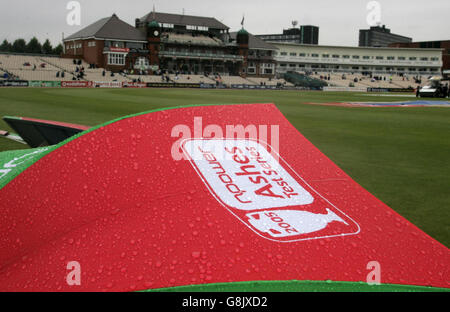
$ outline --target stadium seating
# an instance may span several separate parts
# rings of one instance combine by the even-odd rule
[[[72,75],[66,74],[64,78],[59,77],[55,77],[57,76],[57,71],[43,70],[37,70],[15,69],[10,69],[9,72],[23,80],[32,80],[53,81],[57,81],[70,80],[72,79]]]
[[[55,81],[68,80],[72,79],[72,74],[66,73],[64,79],[60,76],[56,77],[58,72],[63,71],[53,64],[46,60],[50,58],[45,58],[37,56],[19,55],[0,55],[0,68],[21,79],[26,80],[38,80]],[[53,59],[59,59],[57,58],[51,58]]]
[[[105,71],[105,76],[101,75],[103,70],[100,70],[96,72],[86,72],[84,78],[84,79],[89,81],[108,82],[116,81],[121,82],[127,81],[131,81],[133,80],[128,78],[124,75],[123,75],[116,73],[112,78],[111,73],[112,72]]]
[[[89,70],[89,64],[84,61],[83,60],[81,65],[77,65],[73,64],[73,59],[62,58],[52,57],[41,57],[42,60],[52,65],[61,70],[61,69],[68,72],[75,72],[77,66],[80,67],[84,67],[86,72]]]
[[[26,80],[64,81],[67,80],[72,80],[76,73],[76,67],[84,67],[85,75],[83,80],[94,81],[103,81],[107,82],[112,81],[130,81],[132,80],[118,74],[115,74],[113,78],[110,71],[105,71],[105,76],[102,75],[103,69],[99,68],[95,69],[89,68],[89,64],[84,61],[82,61],[81,65],[75,65],[72,59],[68,59],[55,57],[20,55],[8,55],[0,54],[0,69],[2,69],[2,73],[7,72],[21,79]],[[65,73],[64,77],[57,77],[57,73],[60,73],[64,71]]]
[[[21,70],[26,69],[30,70],[34,69],[42,71],[58,71],[58,68],[36,56],[9,55],[0,55],[0,67],[6,70],[16,69]]]
[[[398,75],[379,74],[374,76],[386,77],[386,80],[373,80],[369,77],[361,74],[343,73],[316,72],[310,76],[317,79],[322,79],[319,77],[326,77],[330,76],[330,80],[323,80],[331,86],[345,87],[349,87],[350,84],[357,88],[365,88],[369,87],[378,88],[406,88],[410,87],[414,88],[418,85],[415,81],[413,76],[407,76],[403,77]],[[427,82],[427,77],[424,76],[420,78],[422,79],[421,86],[425,85]],[[345,79],[343,79],[343,74],[345,75]],[[355,77],[358,80],[355,83]],[[389,80],[392,78],[392,81]]]
[[[218,39],[213,38],[199,35],[195,36],[184,34],[167,33],[162,35],[164,36],[162,37],[166,37],[168,42],[186,44],[204,45],[207,46],[224,46],[223,42]]]
[[[116,74],[111,78],[111,71],[106,71],[103,77],[103,68],[89,68],[89,64],[84,61],[80,65],[76,65],[72,59],[44,56],[0,54],[0,78],[1,80],[6,72],[13,78],[27,80],[34,80],[57,81],[72,80],[76,73],[76,67],[84,67],[85,77],[81,80],[110,82],[113,81],[131,81],[140,79],[140,81],[145,82],[163,83],[161,76],[141,75],[126,75]],[[297,74],[302,77],[302,83],[308,80],[308,83],[317,82],[331,86],[344,87],[354,86],[356,88],[365,88],[369,87],[378,88],[416,88],[417,84],[413,75],[403,77],[396,74],[391,75],[387,74],[375,74],[374,76],[386,77],[386,80],[374,80],[367,76],[357,73],[327,72],[316,72],[310,75]],[[233,85],[258,85],[275,86],[281,84],[288,87],[294,86],[293,84],[283,79],[274,79],[250,77],[246,79],[238,76],[231,76],[223,75],[218,81],[228,86]],[[169,75],[171,82],[182,83],[206,83],[215,84],[217,79],[213,76],[208,77],[201,75],[177,75]],[[206,44],[210,44],[218,40],[205,36],[199,36],[193,37],[188,35],[176,34],[170,34],[169,38],[176,40],[198,40],[202,41]],[[421,86],[427,85],[428,81],[427,76],[421,76]],[[65,77],[57,77],[57,73],[65,72]],[[329,76],[330,80],[324,79]],[[342,78],[344,73],[345,79]]]
[[[179,76],[173,75],[169,75],[170,79],[174,82],[177,83],[206,83],[210,84],[215,83],[215,80],[209,78],[202,75],[177,75]]]
[[[133,81],[134,80],[138,81],[136,80],[140,79],[141,82],[150,83],[166,83],[166,82],[165,78],[163,81],[162,76],[154,75],[127,75],[127,78]]]
[[[273,79],[265,78],[249,77],[251,78],[247,78],[247,80],[257,85],[261,85],[261,83],[267,86],[276,86],[280,84],[284,86],[291,87],[294,85],[288,82],[283,79]]]
[[[221,82],[226,85],[228,86],[231,85],[257,85],[257,84],[249,80],[243,78],[239,76],[221,76]]]

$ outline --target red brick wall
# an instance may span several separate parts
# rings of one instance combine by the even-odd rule
[[[100,40],[85,40],[83,43],[83,58],[87,63],[91,64],[95,64],[100,67],[104,67],[104,59],[103,55],[104,41]],[[89,47],[89,42],[95,42],[95,46],[93,47]]]
[[[444,50],[443,55],[443,69],[446,70],[450,69],[450,40],[449,40],[441,43],[441,48],[445,49]]]
[[[104,67],[106,64],[104,58],[103,52],[104,46],[104,40],[78,40],[74,41],[68,41],[64,44],[70,46],[82,44],[82,48],[72,49],[66,49],[63,57],[70,58],[81,58],[88,63],[95,64],[100,67]],[[88,42],[94,42],[97,44],[93,47],[89,47]]]
[[[149,37],[148,40],[149,57],[150,65],[160,65],[159,55],[159,51],[160,43],[161,42],[160,38],[153,38]]]
[[[247,68],[248,64],[248,58],[249,48],[248,44],[240,44],[239,47],[239,55],[243,57],[243,62],[241,66],[239,68],[239,73],[242,77],[246,78],[247,74],[248,73],[244,72],[244,68]]]
[[[66,47],[67,46],[77,46],[82,43],[82,47],[74,49],[75,48],[68,49],[66,48],[64,56],[74,58],[81,57],[83,56],[83,41],[81,40],[78,40],[74,41],[68,41],[64,43]]]

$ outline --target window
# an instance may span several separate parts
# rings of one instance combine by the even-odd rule
[[[120,48],[124,48],[125,46],[123,41],[114,41],[113,43],[112,41],[111,47]]]
[[[331,56],[334,58],[340,58],[340,56],[335,54]]]
[[[248,69],[247,67],[247,72],[251,74],[256,74],[256,64],[253,62],[249,62]]]
[[[287,56],[287,52],[281,52],[280,55],[283,56]]]
[[[345,59],[349,59],[351,57],[348,55],[343,55],[344,60]]]
[[[148,58],[144,57],[139,57],[138,59],[137,57],[135,64],[135,68],[148,68],[150,66],[150,62],[149,62]]]
[[[418,59],[415,57],[409,57],[410,62],[411,61],[414,61]]]
[[[299,57],[304,57],[307,55],[304,53],[299,53]]]
[[[322,58],[329,58],[329,54],[322,54]]]
[[[355,59],[360,59],[360,56],[358,55],[353,55],[352,58]]]
[[[296,67],[296,64],[289,64],[289,67],[294,68]]]
[[[108,56],[108,64],[111,65],[125,65],[125,54],[119,53],[109,53]]]
[[[428,61],[428,57],[421,57],[420,60],[423,61]]]
[[[144,48],[144,44],[143,43],[133,42],[127,42],[126,44],[126,48],[135,49],[142,49]]]
[[[389,56],[388,55],[387,60],[395,60],[395,57],[393,56]]]
[[[403,61],[407,58],[404,58],[406,57],[400,56],[396,59]]]
[[[297,53],[292,52],[291,51],[290,56],[297,56]]]
[[[378,60],[382,60],[385,58],[382,56],[376,56],[376,59]]]
[[[91,41],[89,42],[88,43],[88,47],[95,47],[96,46],[96,42],[95,41]]]
[[[283,63],[279,65],[281,66],[279,67],[287,67],[287,64]]]
[[[368,60],[366,59],[370,59],[370,56],[363,56],[363,59]]]
[[[315,53],[311,54],[311,57],[319,57],[319,55],[317,54],[313,54]]]
[[[273,69],[269,69],[268,68],[264,69],[264,74],[273,74]]]
[[[436,57],[432,57],[431,60],[432,61],[437,61],[440,59]]]
[[[188,30],[193,30],[204,31],[208,31],[209,28],[204,26],[197,26],[191,25],[187,25],[186,28]],[[173,28],[173,25],[172,24],[168,24],[172,26],[170,27],[165,27],[168,28]]]

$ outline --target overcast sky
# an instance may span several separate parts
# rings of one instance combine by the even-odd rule
[[[123,20],[133,25],[135,17],[141,17],[150,12],[155,4],[156,11],[180,14],[184,11],[186,15],[193,15],[214,17],[235,31],[239,29],[243,14],[245,14],[245,29],[254,34],[281,33],[283,28],[290,28],[292,20],[297,20],[300,24],[312,24],[320,27],[319,43],[325,45],[339,45],[356,46],[358,42],[358,29],[368,28],[367,16],[370,12],[367,8],[368,0],[219,0],[79,0],[81,7],[81,26],[69,26],[65,20],[69,11],[66,7],[69,0],[42,0],[38,1],[22,0],[1,0],[0,19],[0,40],[6,39],[12,41],[20,36],[28,40],[34,35],[42,41],[49,37],[53,44],[60,42],[63,31],[66,37],[101,18],[109,16],[115,13]],[[450,0],[379,0],[381,7],[381,23],[387,25],[394,33],[410,37],[415,41],[450,39]]]

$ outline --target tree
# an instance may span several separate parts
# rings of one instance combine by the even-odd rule
[[[63,52],[63,48],[62,44],[60,44],[54,48],[52,52],[55,55],[61,55]]]
[[[26,47],[26,52],[29,53],[39,54],[42,53],[42,47],[40,43],[36,37],[33,37],[29,42]]]
[[[53,48],[48,38],[42,46],[42,52],[45,54],[52,54],[53,50]]]
[[[12,47],[12,51],[11,52],[21,53],[25,53],[26,51],[26,43],[24,39],[19,39],[15,40]]]
[[[12,48],[12,47],[11,43],[10,43],[5,39],[0,46],[0,51],[5,52],[11,52]]]

